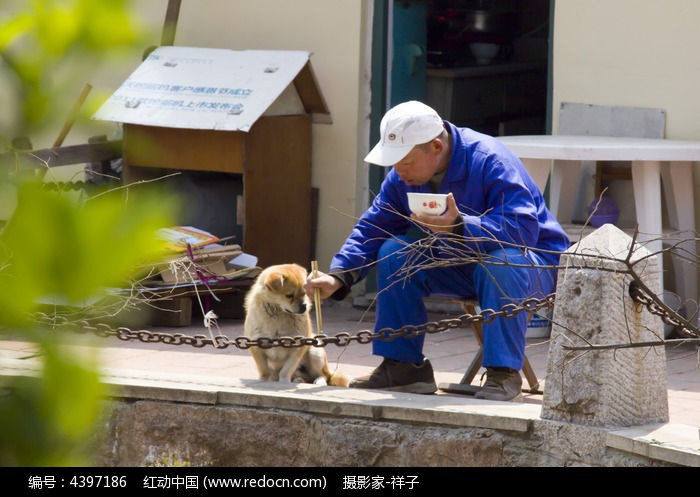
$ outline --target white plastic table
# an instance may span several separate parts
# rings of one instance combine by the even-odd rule
[[[661,185],[663,184],[669,223],[684,238],[673,238],[693,240],[695,236],[695,219],[692,162],[700,160],[700,141],[597,136],[531,135],[498,137],[502,142],[520,158],[543,192],[550,174],[549,207],[560,222],[569,223],[572,218],[580,169],[582,161],[631,161],[634,200],[640,241],[653,253],[660,253],[662,246],[662,203]],[[678,292],[682,298],[697,300],[697,270],[690,274],[675,264],[675,273]],[[689,257],[696,255],[695,242],[682,243],[683,248],[690,252]],[[663,275],[659,287],[663,289]]]

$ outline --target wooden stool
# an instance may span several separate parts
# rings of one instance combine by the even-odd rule
[[[483,350],[483,331],[481,322],[473,322],[472,324],[476,338],[479,344],[479,349],[460,382],[461,383],[439,383],[438,388],[446,392],[474,395],[481,388],[470,384],[482,366]],[[526,355],[525,357],[522,369],[530,388],[522,390],[526,392],[539,394],[543,393],[539,388],[539,382],[535,373]],[[474,300],[460,300],[456,301],[461,305],[465,312],[471,315],[477,315],[478,302]],[[527,317],[529,322],[530,316]]]

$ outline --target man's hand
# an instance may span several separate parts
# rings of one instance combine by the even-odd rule
[[[439,215],[431,215],[427,214],[423,215],[412,213],[411,218],[422,225],[434,232],[440,232],[451,233],[454,229],[461,221],[461,216],[452,193],[449,193],[446,198],[447,206],[445,212]]]
[[[313,272],[309,274],[304,285],[304,289],[307,295],[313,299],[315,290],[317,287],[320,291],[320,296],[322,300],[329,297],[344,285],[343,283],[336,278],[328,274],[319,271],[314,278]]]

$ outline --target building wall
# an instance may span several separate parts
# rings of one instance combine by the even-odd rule
[[[695,0],[587,0],[555,0],[553,31],[553,53],[552,128],[555,133],[558,128],[558,108],[563,101],[597,104],[660,108],[666,111],[666,138],[700,140],[700,99],[697,92],[700,87],[700,66],[696,52],[700,47],[700,31],[697,25],[700,18],[700,3]],[[700,164],[694,163],[695,218],[700,220]],[[622,200],[631,209],[632,202]]]
[[[674,139],[700,139],[700,100],[697,96],[700,85],[700,66],[696,52],[700,47],[700,31],[697,25],[700,18],[700,3],[695,0],[669,0],[662,2],[655,0],[555,0],[553,50],[553,130],[557,129],[557,112],[561,101],[570,101],[609,105],[620,105],[664,108],[667,112],[666,137]]]

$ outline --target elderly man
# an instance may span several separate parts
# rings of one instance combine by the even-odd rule
[[[364,159],[370,163],[390,167],[379,192],[331,262],[329,272],[309,276],[305,289],[310,296],[318,287],[322,298],[344,299],[353,285],[365,277],[375,263],[378,283],[375,331],[425,323],[428,317],[423,298],[432,294],[478,299],[482,308],[500,309],[506,304],[519,303],[528,298],[544,296],[554,291],[560,253],[571,245],[568,237],[546,206],[543,196],[519,159],[495,138],[442,120],[435,110],[420,102],[408,101],[393,107],[383,117],[380,128],[381,139]],[[524,362],[527,321],[525,312],[514,317],[498,318],[483,326],[483,365],[486,369],[486,380],[475,396],[481,399],[509,401],[521,398],[522,379],[519,372]],[[352,381],[350,387],[430,394],[437,390],[431,363],[423,354],[424,335],[413,337],[400,337],[390,341],[373,340],[373,354],[383,357],[381,364],[369,375]],[[434,192],[447,194],[446,211],[436,215],[418,215],[409,211],[407,192]]]

